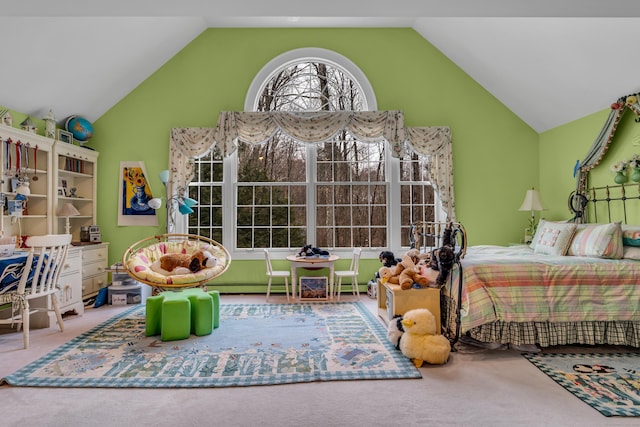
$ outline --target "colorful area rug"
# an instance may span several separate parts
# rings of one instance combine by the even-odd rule
[[[532,363],[557,383],[605,416],[620,416],[635,417],[640,416],[640,353],[590,354],[536,354],[528,353],[523,355]]]
[[[320,381],[380,379],[421,378],[421,373],[386,339],[386,330],[362,303],[314,303],[303,304],[221,304],[221,324],[211,335],[200,337],[193,335],[185,340],[162,342],[159,337],[145,337],[144,306],[134,307],[92,329],[0,381],[17,386],[68,387],[146,387],[155,388],[251,386]]]

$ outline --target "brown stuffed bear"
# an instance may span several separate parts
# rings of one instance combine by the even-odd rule
[[[166,254],[160,257],[159,261],[161,269],[167,272],[174,272],[177,268],[181,268],[181,274],[189,273],[195,273],[205,268],[209,268],[213,267],[217,264],[217,260],[211,253],[199,250],[190,255],[188,254]]]
[[[420,273],[420,268],[409,255],[405,255],[402,259],[403,260],[401,264],[405,267],[399,277],[399,282],[401,289],[406,290],[412,288],[413,284],[415,283],[423,287],[429,286],[431,282],[429,278],[425,276]]]

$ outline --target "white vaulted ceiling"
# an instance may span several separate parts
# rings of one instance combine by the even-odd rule
[[[102,2],[75,0],[0,0],[0,31],[4,37],[0,86],[0,104],[35,117],[43,117],[51,107],[59,119],[79,113],[93,121],[97,119],[205,29],[211,27],[412,27],[534,129],[541,132],[608,107],[619,96],[640,91],[640,56],[637,52],[637,39],[640,32],[640,2],[635,0],[397,0],[386,2],[367,0],[328,0],[318,1],[282,0],[152,0],[106,0]]]

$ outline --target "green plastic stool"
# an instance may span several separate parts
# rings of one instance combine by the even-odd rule
[[[182,291],[191,303],[191,333],[200,336],[211,334],[213,329],[219,326],[219,291],[211,291],[205,292],[200,289],[191,289]]]
[[[166,291],[154,296],[147,298],[146,309],[145,336],[152,336],[160,334],[162,341],[169,341],[185,339],[189,337],[191,333],[200,336],[211,334],[213,329],[219,327],[219,308],[220,302],[219,291],[204,291],[198,287],[179,291]]]

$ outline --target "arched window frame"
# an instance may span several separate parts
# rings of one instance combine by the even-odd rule
[[[308,48],[294,50],[281,55],[268,63],[256,76],[249,89],[245,102],[248,111],[256,108],[260,91],[269,77],[286,65],[307,60],[313,60],[329,63],[349,72],[360,85],[368,108],[375,109],[377,104],[373,90],[366,77],[357,66],[341,55],[324,49]],[[405,224],[400,224],[400,196],[399,191],[390,191],[388,199],[391,209],[387,211],[388,247],[393,250],[402,250],[402,236],[400,231]],[[436,139],[432,136],[434,130],[446,134],[444,138],[437,138],[447,141],[447,147],[436,158],[439,163],[451,166],[450,143],[450,130],[444,126],[440,128],[407,128],[408,136],[417,135],[424,141]],[[235,223],[234,204],[225,203],[223,210],[222,240],[226,247],[235,247],[235,238],[234,233]],[[398,153],[394,153],[394,157],[388,155],[385,160],[391,188],[399,189],[400,171]],[[237,173],[237,157],[232,154],[224,158],[224,182],[233,183]],[[262,257],[251,251],[234,251],[234,258],[239,259],[254,259]],[[235,189],[233,185],[223,185],[223,200],[235,200]],[[447,178],[446,187],[450,190],[449,199],[452,203],[447,208],[450,218],[455,218],[453,207],[452,179]],[[186,218],[177,218],[175,232],[185,232],[187,228]],[[441,214],[441,209],[436,209],[435,220],[441,220],[446,218],[446,214]],[[425,138],[424,130],[429,133],[429,137]],[[199,129],[209,134],[209,129]],[[364,255],[377,256],[374,252]],[[174,131],[186,130],[177,127]],[[174,140],[174,133],[172,130],[172,143]],[[440,205],[436,199],[436,207]],[[420,150],[424,152],[424,145]],[[452,176],[452,169],[448,172]],[[437,186],[442,189],[442,185]]]

